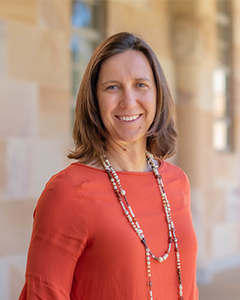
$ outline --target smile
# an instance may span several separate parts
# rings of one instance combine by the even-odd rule
[[[125,122],[130,122],[135,120],[139,118],[141,115],[139,114],[140,115],[125,116],[116,116],[117,118]]]

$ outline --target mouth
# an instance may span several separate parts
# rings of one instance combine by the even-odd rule
[[[115,116],[120,120],[126,122],[131,122],[137,120],[139,117],[140,119],[141,114],[136,115],[122,116]]]

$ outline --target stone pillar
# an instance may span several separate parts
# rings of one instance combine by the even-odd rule
[[[240,36],[239,32],[240,24],[240,1],[236,0],[234,0],[232,4],[233,8],[232,7],[233,15],[232,21],[233,23],[233,58],[232,56],[233,61],[233,65],[235,66],[233,78],[233,83],[234,103],[234,125],[235,123],[234,132],[234,145],[235,149],[239,154],[240,150]],[[240,186],[238,192],[240,199]],[[239,156],[239,162],[240,160],[240,154]],[[240,178],[239,180],[239,186],[240,184]]]
[[[213,18],[214,12],[214,1],[169,1],[172,21],[172,47],[175,61],[176,81],[176,94],[178,125],[180,139],[178,150],[177,163],[187,174],[189,178],[191,186],[192,206],[193,219],[198,238],[199,245],[198,260],[198,270],[204,270],[209,258],[209,249],[206,218],[205,214],[206,208],[203,194],[205,182],[208,178],[208,163],[205,159],[208,153],[211,149],[212,111],[211,82],[212,71],[214,67],[214,45],[215,31]]]

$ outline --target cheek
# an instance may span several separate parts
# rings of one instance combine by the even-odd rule
[[[98,105],[101,117],[102,117],[103,113],[105,110],[105,102],[103,97],[98,95],[97,94],[98,104]]]
[[[157,104],[156,98],[154,94],[152,94],[149,98],[148,96],[148,100],[144,103],[145,105],[146,111],[147,109],[149,113],[155,115]]]
[[[149,121],[152,123],[154,120],[156,113],[157,105],[157,101],[155,100],[151,100],[153,101],[149,101],[148,106],[149,117]]]
[[[98,102],[99,106],[99,108],[101,119],[105,127],[108,127],[108,125],[110,122],[111,115],[112,109],[111,104],[105,97],[104,99],[100,97]]]
[[[111,112],[113,112],[115,108],[115,103],[114,98],[106,96],[103,96],[98,98],[99,100],[98,102],[100,113],[103,116],[107,116],[111,114]]]

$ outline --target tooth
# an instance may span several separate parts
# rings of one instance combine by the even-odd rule
[[[126,122],[136,120],[139,116],[140,115],[136,115],[132,116],[121,116],[118,118]]]

